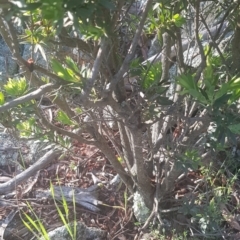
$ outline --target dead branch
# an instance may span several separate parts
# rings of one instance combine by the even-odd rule
[[[98,191],[100,190],[98,185],[93,185],[87,189],[75,188],[74,189],[70,187],[62,186],[53,186],[54,194],[52,194],[51,190],[37,190],[36,193],[36,197],[39,199],[46,198],[50,199],[54,199],[56,201],[62,201],[63,197],[68,203],[73,203],[73,201],[77,204],[86,208],[94,212],[98,212],[100,210],[97,206],[102,203],[101,202],[97,200],[98,195]]]
[[[6,194],[14,190],[17,186],[18,185],[29,178],[31,176],[35,174],[36,174],[36,172],[42,169],[48,165],[51,161],[60,156],[61,152],[60,150],[55,149],[48,151],[46,154],[30,167],[22,172],[12,179],[5,183],[1,184],[0,185],[0,194]]]

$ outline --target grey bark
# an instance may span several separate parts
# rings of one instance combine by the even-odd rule
[[[0,184],[0,194],[6,194],[12,191],[20,184],[31,176],[35,174],[36,174],[36,172],[42,169],[48,165],[51,161],[60,156],[61,152],[62,151],[58,150],[54,149],[55,150],[51,150],[48,152],[34,164],[30,167],[22,172],[12,179],[6,182],[7,183]]]

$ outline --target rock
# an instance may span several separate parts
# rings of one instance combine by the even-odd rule
[[[0,132],[0,166],[10,165],[14,165],[18,164],[18,161],[21,165],[23,159],[25,163],[32,164],[34,163],[40,158],[52,147],[54,146],[49,143],[50,142],[36,141],[19,141],[15,138],[9,134],[7,133]]]
[[[35,141],[27,141],[26,145],[29,147],[29,151],[26,157],[27,157],[29,163],[32,164],[34,163],[40,158],[48,151],[52,148],[53,148],[53,145],[47,141],[46,142],[37,140],[33,140]]]
[[[11,165],[15,165],[18,159],[19,155],[19,149],[13,149],[17,147],[16,141],[8,134],[0,132],[0,150],[1,148],[0,155],[0,166]],[[5,149],[7,150],[2,150]]]
[[[48,64],[48,62],[46,61],[50,60],[50,59],[46,59],[46,55],[49,58],[49,54],[50,54],[46,49],[42,48],[42,53],[40,50],[34,51],[33,56],[31,56],[32,50],[32,45],[28,44],[25,44],[24,50],[23,53],[23,58],[26,60],[30,59],[28,58],[33,58],[34,62],[41,66],[45,68],[47,68]]]
[[[76,236],[76,240],[106,240],[107,238],[107,232],[96,228],[90,227],[88,227],[84,224],[80,222],[77,222]],[[48,233],[50,240],[60,240],[58,239],[65,240],[72,240],[72,239],[67,230],[65,226],[61,226],[63,227],[56,228],[55,230],[51,231]],[[72,225],[71,223],[70,228],[73,229],[73,224]],[[41,240],[44,240],[44,238],[41,238]]]
[[[148,218],[150,215],[150,211],[146,206],[144,202],[142,197],[141,196],[137,191],[134,195],[133,202],[133,211],[136,218],[139,223],[145,223]]]
[[[12,59],[12,55],[9,48],[8,47],[5,43],[3,39],[1,37],[0,40],[0,81],[5,81],[3,82],[7,81],[5,80],[7,76],[11,76],[17,73],[18,71],[18,66],[16,62]]]
[[[157,33],[154,38],[151,42],[151,45],[148,53],[148,57],[151,57],[156,54],[162,51],[162,47],[160,43],[160,39],[159,41]]]

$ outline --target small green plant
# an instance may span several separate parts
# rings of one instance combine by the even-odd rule
[[[184,154],[179,157],[177,161],[177,166],[182,169],[186,171],[187,172],[190,167],[193,170],[197,170],[200,164],[201,159],[200,158],[198,152],[195,150],[186,150]]]
[[[4,89],[8,95],[15,97],[24,95],[26,93],[28,84],[25,78],[18,78],[12,79],[10,78],[7,83],[7,84],[4,85]]]
[[[56,201],[54,193],[54,188],[52,184],[50,184],[50,191],[53,198],[54,203],[59,215],[59,216],[63,223],[72,240],[76,240],[77,227],[76,212],[76,203],[74,193],[73,196],[73,209],[74,217],[73,224],[71,224],[69,216],[70,216],[70,214],[69,207],[65,198],[62,192],[62,206],[64,210],[64,212],[63,213]],[[30,232],[38,239],[50,240],[47,230],[42,221],[37,215],[34,211],[30,204],[27,201],[27,205],[29,212],[30,210],[30,214],[27,213],[23,211],[22,210],[23,216],[20,214],[23,223]]]
[[[27,202],[28,209],[30,212],[32,216],[31,216],[22,210],[23,216],[20,213],[20,216],[22,220],[23,223],[30,232],[38,239],[40,239],[42,236],[44,239],[45,240],[50,240],[50,239],[48,235],[47,231],[42,222],[42,221],[37,215],[34,211],[30,204]],[[26,220],[22,217],[24,216],[26,219]]]
[[[0,94],[0,105],[3,105],[5,101],[5,98],[3,93],[1,91]]]
[[[73,194],[73,202],[74,216],[73,229],[71,228],[69,216],[69,209],[68,204],[61,189],[62,200],[62,204],[64,211],[64,213],[62,212],[55,199],[54,194],[54,188],[51,182],[50,184],[50,191],[54,201],[55,206],[62,221],[72,240],[75,240],[76,238],[76,229],[77,225],[76,218],[76,207],[74,193]]]
[[[183,201],[182,207],[179,212],[184,215],[191,219],[191,224],[193,224],[195,229],[197,228],[207,239],[216,239],[212,237],[213,235],[219,233],[219,229],[221,229],[223,224],[226,220],[222,210],[223,206],[227,205],[230,196],[233,192],[234,187],[234,183],[236,179],[236,175],[226,178],[225,173],[225,169],[226,165],[223,163],[221,168],[217,171],[212,167],[202,167],[200,170],[203,177],[205,183],[201,186],[204,187],[199,191],[198,195],[190,200],[186,197]]]
[[[189,232],[185,231],[183,233],[179,234],[178,232],[177,234],[175,229],[173,230],[172,231],[172,232],[167,234],[166,235],[165,230],[164,228],[161,234],[159,230],[152,230],[150,236],[149,240],[153,239],[156,240],[163,240],[167,239],[178,240],[188,240],[192,238],[189,238],[188,233]],[[196,240],[196,238],[194,239]],[[148,240],[147,238],[146,240]]]
[[[60,110],[57,112],[57,115],[56,120],[57,120],[61,123],[67,125],[74,125],[74,123],[68,116],[64,111]]]

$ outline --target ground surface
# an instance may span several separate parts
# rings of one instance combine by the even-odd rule
[[[35,194],[36,190],[43,189],[49,189],[50,181],[54,185],[77,187],[82,188],[86,188],[97,183],[101,183],[102,187],[99,193],[99,198],[105,205],[99,206],[100,212],[93,212],[77,205],[75,215],[72,203],[68,205],[70,211],[69,220],[73,220],[75,216],[77,221],[82,221],[88,226],[99,228],[108,232],[109,239],[124,240],[132,240],[137,233],[138,229],[138,225],[132,211],[132,199],[126,200],[130,195],[123,184],[118,190],[109,187],[109,182],[113,179],[116,174],[112,167],[101,152],[93,146],[89,146],[75,142],[71,151],[61,159],[57,159],[46,168],[41,170],[36,176],[26,182],[22,186],[18,186],[15,193],[8,195],[4,200],[5,204],[0,206],[0,220],[5,220],[8,216],[9,220],[4,234],[5,240],[12,239],[31,239],[32,235],[23,225],[20,217],[23,217],[23,211],[36,219],[33,213],[39,218],[48,231],[62,225],[60,217],[53,201],[44,199],[37,199]],[[210,189],[205,180],[205,175],[199,170],[197,171],[190,171],[177,180],[173,193],[172,191],[161,206],[164,209],[173,209],[173,211],[165,216],[168,221],[171,225],[170,229],[167,229],[168,236],[163,239],[173,239],[172,229],[179,231],[193,231],[196,226],[191,221],[190,215],[179,211],[174,211],[174,208],[182,207],[181,205],[184,199],[189,199],[189,206],[192,200],[197,200],[200,195],[205,194],[209,188],[209,198],[214,198],[213,194]],[[237,217],[240,213],[239,209],[240,199],[238,180],[236,180],[234,184],[228,199],[220,205],[219,216],[225,219],[220,225],[219,233],[214,239],[224,239],[223,236],[227,239],[240,239],[238,232],[240,228]],[[227,181],[225,175],[219,175],[210,177],[211,183],[215,188],[226,187]],[[7,167],[0,169],[1,176],[12,176],[16,174],[14,167],[7,166]],[[196,206],[201,206],[204,212],[206,209],[204,208],[208,203],[206,197]],[[204,234],[200,233],[193,239],[205,239]],[[21,191],[21,188],[28,186],[31,186],[28,191]],[[156,235],[149,239],[162,239]],[[59,208],[64,212],[62,205],[58,203]],[[30,204],[33,212],[31,212],[27,204]],[[196,207],[192,205],[192,210]]]

